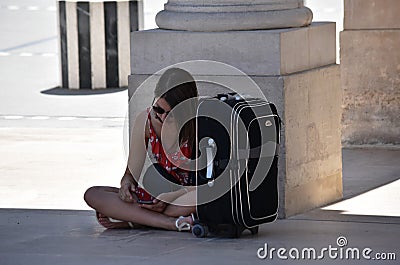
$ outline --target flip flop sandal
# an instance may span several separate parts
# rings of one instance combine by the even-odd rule
[[[181,216],[176,219],[175,224],[176,227],[179,232],[186,231],[190,231],[191,229],[191,224],[187,222],[184,222],[178,223],[183,219],[187,217]],[[192,213],[191,218],[192,216],[192,220],[194,220],[193,215]]]

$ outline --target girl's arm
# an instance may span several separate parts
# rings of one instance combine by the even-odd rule
[[[140,207],[157,212],[163,212],[169,207],[173,205],[175,209],[183,206],[193,206],[195,201],[195,192],[191,192],[197,188],[194,186],[185,186],[181,189],[173,192],[163,193],[156,197],[158,198],[153,200],[153,204],[141,204]],[[182,199],[188,196],[189,194],[190,200]]]
[[[194,186],[182,186],[182,188],[176,191],[171,192],[163,193],[158,196],[156,200],[162,201],[167,203],[169,204],[174,201],[178,198],[190,192],[195,190],[197,188]]]
[[[137,181],[139,178],[145,161],[147,149],[147,144],[149,136],[149,132],[147,122],[147,111],[145,110],[140,113],[137,117],[134,123],[130,140],[130,146],[129,151],[128,162],[127,167],[128,175],[132,176]]]
[[[147,145],[149,133],[147,123],[147,110],[140,112],[134,123],[130,140],[130,144],[128,160],[126,169],[124,175],[121,180],[121,189],[124,189],[123,193],[127,196],[131,194],[129,190],[133,190],[136,186],[142,170],[146,156]]]

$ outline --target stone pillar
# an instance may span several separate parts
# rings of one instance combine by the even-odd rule
[[[123,87],[128,85],[128,79],[130,63],[130,43],[129,36],[130,32],[143,28],[143,9],[141,0],[88,0],[84,1],[70,0],[58,0],[59,37],[60,43],[60,52],[61,86],[65,88],[75,89],[86,88],[92,89],[105,88],[114,88]]]
[[[341,70],[343,94],[343,143],[347,145],[374,144],[400,144],[400,22],[399,17],[400,1],[396,0],[345,0],[344,19],[344,31],[340,34],[341,50]]]
[[[165,9],[157,14],[156,22],[159,27],[165,29],[199,31],[215,31],[238,30],[247,30],[264,29],[281,28],[300,27],[310,25],[312,18],[312,11],[303,6],[303,0],[284,0],[280,1],[274,0],[255,0],[250,2],[242,0],[204,0],[200,1],[196,0],[170,0],[165,5]]]
[[[312,14],[310,10],[303,6],[303,1],[292,0],[280,1],[266,0],[252,1],[220,0],[186,1],[170,0],[158,15],[156,20],[161,29],[139,31],[131,34],[132,49],[131,74],[129,81],[129,95],[131,96],[147,77],[166,67],[182,62],[193,60],[211,60],[234,66],[245,73],[258,84],[267,99],[275,103],[284,123],[282,130],[279,166],[279,180],[280,200],[279,217],[284,218],[342,198],[341,136],[340,132],[341,104],[340,71],[336,63],[335,23],[314,23],[310,25]],[[212,80],[218,79],[229,80],[234,84],[240,83],[243,77],[210,69],[195,67],[187,70],[195,76]],[[200,94],[214,95],[216,90],[205,84],[200,84]],[[285,29],[270,29],[280,27]]]

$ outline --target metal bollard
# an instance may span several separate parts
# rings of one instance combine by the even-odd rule
[[[57,6],[58,10],[61,75],[61,79],[62,87],[66,88],[75,89],[87,88],[91,89],[112,88],[124,87],[128,85],[128,76],[130,72],[130,32],[139,30],[143,28],[143,5],[142,0],[91,0],[87,1],[65,0],[58,0]]]

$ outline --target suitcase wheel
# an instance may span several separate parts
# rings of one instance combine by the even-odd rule
[[[201,238],[206,237],[209,231],[208,227],[207,225],[199,224],[195,224],[192,228],[192,234],[198,238]]]
[[[235,238],[239,238],[242,234],[244,230],[248,229],[251,233],[253,235],[259,234],[258,233],[259,228],[258,226],[250,228],[246,228],[243,226],[235,226],[232,231],[231,236],[231,237]]]
[[[235,226],[233,230],[232,237],[235,238],[239,238],[244,230],[245,230],[245,228],[241,226]]]
[[[254,235],[258,234],[259,228],[258,226],[254,227],[249,229],[252,235]]]

